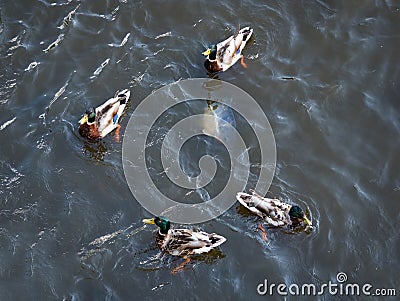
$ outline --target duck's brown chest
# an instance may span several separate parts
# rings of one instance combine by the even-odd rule
[[[86,123],[84,124],[82,124],[79,128],[79,132],[82,137],[93,140],[99,139],[101,137],[100,133],[99,133],[96,125],[94,124],[89,125]]]

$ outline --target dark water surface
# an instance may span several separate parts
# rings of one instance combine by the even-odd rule
[[[312,283],[319,285],[336,280],[337,272],[345,272],[350,283],[370,283],[375,287],[400,289],[399,239],[400,179],[400,70],[400,1],[262,1],[254,0],[210,2],[206,1],[21,1],[1,0],[0,8],[0,300],[137,300],[141,299],[202,300],[247,300],[254,299],[285,300],[283,296],[258,296],[256,288],[264,279],[276,283]],[[244,51],[248,67],[244,69],[238,64],[218,77],[245,90],[259,102],[268,117],[274,131],[277,147],[277,169],[269,194],[308,208],[316,226],[311,233],[287,234],[279,230],[268,230],[268,242],[263,242],[257,229],[258,219],[236,204],[220,218],[197,226],[206,231],[220,233],[229,239],[219,250],[193,261],[184,272],[174,275],[169,272],[182,261],[168,256],[158,258],[151,227],[142,228],[141,219],[150,216],[132,196],[125,180],[121,160],[121,146],[110,136],[97,143],[87,143],[77,133],[77,122],[87,107],[98,105],[120,89],[129,87],[132,92],[132,101],[121,123],[125,126],[136,105],[152,91],[179,79],[206,77],[201,53],[209,43],[219,41],[234,32],[239,25],[254,27],[254,38]],[[227,150],[200,136],[197,142],[183,151],[181,164],[196,171],[198,156],[192,152],[196,145],[205,152],[217,152],[223,163]],[[395,300],[399,297],[303,296],[304,300]],[[222,174],[213,181],[213,189],[222,189],[226,179]],[[187,115],[187,106],[173,112],[176,118]],[[163,126],[160,122],[160,131],[155,130],[154,139],[162,139]],[[204,191],[194,191],[191,196],[205,198]],[[165,184],[165,193],[171,195],[175,190]],[[298,300],[303,298],[288,296],[287,300]]]

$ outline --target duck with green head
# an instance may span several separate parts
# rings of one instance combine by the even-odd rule
[[[95,140],[104,137],[115,129],[116,129],[116,139],[119,140],[119,132],[120,126],[118,122],[125,108],[130,96],[130,91],[126,89],[116,93],[115,96],[96,108],[94,107],[88,109],[80,120],[79,132],[81,136],[91,140]]]
[[[190,255],[206,253],[216,248],[226,241],[226,238],[220,235],[213,233],[210,234],[205,232],[186,229],[171,229],[171,223],[166,217],[155,217],[150,219],[144,219],[143,222],[147,224],[156,224],[159,228],[156,237],[156,243],[163,253],[164,252],[174,256],[180,256],[186,259],[185,261],[171,271],[174,274],[183,270],[186,264],[190,262]]]
[[[156,237],[156,242],[158,246],[162,251],[175,256],[181,256],[185,257],[189,255],[206,253],[217,247],[226,241],[226,238],[220,235],[213,233],[210,234],[205,232],[187,229],[171,229],[170,221],[164,217],[155,217],[151,219],[144,219],[143,222],[147,224],[154,224],[158,226],[159,230]]]
[[[236,197],[239,202],[245,207],[252,212],[256,214],[262,218],[268,225],[278,227],[283,227],[285,226],[293,228],[299,226],[304,222],[307,227],[312,227],[312,223],[306,216],[302,209],[296,205],[291,205],[283,202],[277,199],[273,199],[262,197],[253,190],[251,190],[252,194],[248,194],[243,192],[239,192]],[[262,232],[263,230],[262,226],[258,228],[260,228]]]
[[[225,40],[217,44],[212,44],[203,54],[206,58],[204,65],[207,70],[211,73],[217,73],[215,72],[225,71],[232,66],[240,59],[243,67],[247,67],[244,62],[244,58],[242,54],[242,51],[252,35],[253,31],[250,27],[245,27],[237,32],[236,34],[231,36]]]

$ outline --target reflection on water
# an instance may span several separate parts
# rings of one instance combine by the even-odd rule
[[[88,142],[84,142],[83,148],[84,150],[85,155],[87,155],[92,159],[96,161],[102,161],[104,160],[104,156],[106,155],[108,150],[106,146],[103,142],[98,142],[94,143]]]
[[[0,5],[0,142],[0,294],[2,300],[56,300],[211,299],[245,300],[259,298],[255,287],[265,279],[277,283],[324,283],[335,278],[338,271],[346,272],[351,282],[370,283],[377,287],[399,287],[399,237],[400,158],[399,70],[399,4],[395,1],[250,1],[209,3],[205,1],[40,1],[3,1]],[[123,130],[136,105],[154,90],[180,79],[207,77],[201,53],[210,44],[234,33],[239,24],[254,27],[254,39],[244,50],[247,70],[237,64],[217,77],[243,89],[256,99],[269,118],[277,145],[277,172],[268,195],[308,208],[315,227],[312,232],[292,235],[281,230],[267,229],[268,241],[263,241],[257,228],[260,221],[236,205],[219,218],[197,226],[205,231],[219,233],[228,239],[220,250],[197,258],[181,273],[174,276],[169,272],[183,260],[169,256],[158,256],[159,250],[155,248],[152,229],[141,229],[140,220],[148,215],[133,198],[126,184],[121,164],[121,144],[110,138],[92,144],[82,140],[77,133],[77,121],[88,106],[94,106],[119,89],[130,88],[133,100],[122,120]],[[190,175],[198,173],[198,158],[206,153],[215,156],[218,168],[216,178],[205,188],[190,192],[170,186],[157,162],[148,168],[165,194],[187,202],[202,202],[219,192],[226,182],[227,154],[221,142],[203,135],[190,140],[182,150],[180,162]],[[256,181],[259,147],[251,129],[241,117],[214,104],[194,102],[174,109],[158,121],[147,149],[149,158],[158,159],[160,142],[173,123],[192,113],[207,110],[234,125],[247,141],[252,168],[248,188]],[[350,296],[321,296],[320,300],[352,300]],[[210,130],[225,135],[217,123]],[[278,296],[270,296],[272,300],[283,300]]]
[[[236,124],[235,117],[233,111],[230,107],[212,100],[207,100],[207,108],[204,113],[206,116],[207,114],[217,117],[211,122],[204,122],[203,127],[204,128],[203,132],[206,134],[221,140],[226,136],[234,136],[231,134],[228,133],[233,130],[231,127],[235,128]]]

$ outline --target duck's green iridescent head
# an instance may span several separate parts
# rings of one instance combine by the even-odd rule
[[[160,229],[160,233],[165,234],[167,234],[169,229],[170,229],[170,221],[167,219],[163,217],[154,217],[156,218],[148,219],[143,219],[143,222],[147,224],[153,224],[157,225]]]
[[[81,124],[87,123],[85,122],[91,123],[95,122],[96,112],[94,107],[87,109],[83,117],[82,118],[79,122]]]
[[[214,44],[212,45],[210,45],[210,46],[207,50],[202,53],[205,56],[209,56],[207,57],[211,60],[215,60],[216,59],[217,49],[216,45]]]
[[[96,114],[95,112],[95,108],[93,107],[91,108],[89,108],[86,112],[86,113],[88,116],[88,122],[91,123],[95,121]]]
[[[310,220],[306,217],[302,209],[298,206],[294,205],[295,206],[292,206],[289,212],[289,216],[292,218],[301,219],[299,220],[304,220],[304,221],[309,227],[311,224]]]

